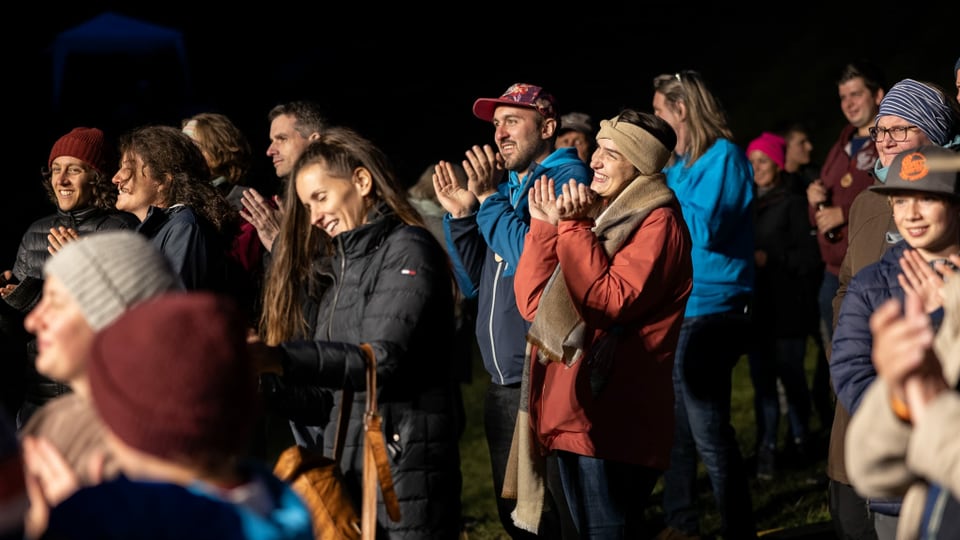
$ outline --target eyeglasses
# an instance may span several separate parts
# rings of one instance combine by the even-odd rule
[[[887,134],[889,135],[894,142],[902,142],[906,140],[908,130],[915,129],[919,129],[918,126],[910,125],[912,126],[901,126],[886,128],[871,127],[868,129],[871,140],[878,142],[882,142]]]

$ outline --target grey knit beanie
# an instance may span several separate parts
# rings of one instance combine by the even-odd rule
[[[183,289],[181,283],[165,256],[142,235],[130,230],[113,230],[98,232],[84,236],[66,245],[44,264],[44,277],[55,276],[63,283],[77,302],[91,327],[97,332],[107,326],[131,306],[165,291]]]

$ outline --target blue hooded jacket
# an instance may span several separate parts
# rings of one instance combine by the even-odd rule
[[[589,184],[593,174],[591,169],[578,158],[575,147],[558,148],[521,180],[516,172],[510,171],[508,179],[497,187],[497,192],[485,199],[475,215],[455,219],[448,212],[444,217],[445,238],[458,284],[466,298],[477,298],[476,338],[485,367],[494,383],[503,385],[520,383],[526,343],[525,339],[530,323],[521,317],[516,305],[513,278],[529,227],[530,219],[527,194],[534,181],[544,175],[555,180],[558,195],[563,184],[571,180]]]

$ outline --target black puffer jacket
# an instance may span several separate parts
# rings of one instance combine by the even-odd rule
[[[27,276],[42,279],[43,264],[49,256],[47,237],[51,228],[63,226],[74,229],[82,236],[96,231],[115,229],[133,229],[139,224],[139,220],[133,214],[94,207],[90,207],[79,210],[66,212],[59,210],[54,214],[36,220],[28,227],[21,240],[13,270],[14,276],[22,282]]]
[[[324,261],[318,275],[320,291],[309,309],[315,340],[283,343],[288,356],[284,369],[283,384],[326,395],[334,391],[323,442],[326,455],[331,455],[342,386],[351,385],[356,391],[341,462],[358,504],[362,477],[362,418],[366,400],[364,358],[358,344],[369,343],[376,353],[379,393],[378,398],[394,481],[402,516],[401,522],[391,522],[380,499],[378,514],[381,537],[426,539],[459,537],[460,521],[459,396],[453,340],[455,323],[453,285],[445,252],[428,230],[403,224],[384,206],[380,215],[369,224],[335,236],[336,255]]]

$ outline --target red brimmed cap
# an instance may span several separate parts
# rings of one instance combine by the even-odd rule
[[[525,107],[535,109],[547,118],[557,118],[557,110],[554,97],[538,86],[522,83],[516,83],[509,87],[500,98],[483,98],[477,99],[473,106],[473,114],[482,120],[492,121],[496,107],[500,105],[507,105],[517,107]]]

